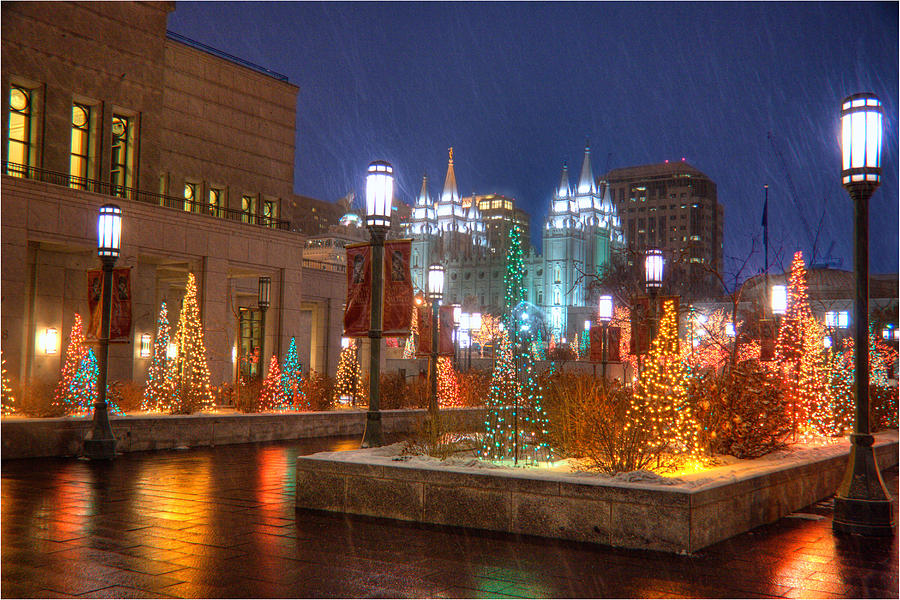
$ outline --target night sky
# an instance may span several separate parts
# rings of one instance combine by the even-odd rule
[[[170,30],[287,75],[298,87],[295,192],[333,202],[353,190],[362,198],[365,168],[371,160],[384,159],[394,164],[399,197],[410,204],[427,172],[432,193],[439,192],[445,174],[448,148],[452,145],[460,194],[500,192],[514,197],[532,216],[532,240],[536,245],[564,160],[577,178],[586,139],[590,141],[595,176],[608,169],[684,158],[717,182],[719,202],[724,204],[726,269],[748,254],[754,238],[760,239],[764,184],[769,184],[770,246],[785,269],[797,248],[809,259],[817,231],[817,260],[829,255],[842,261],[840,268],[852,269],[852,206],[840,184],[839,115],[841,99],[855,92],[872,91],[885,106],[884,180],[871,202],[871,272],[898,271],[898,3],[458,3],[178,3],[168,22]],[[761,251],[754,259],[754,273],[764,264]]]

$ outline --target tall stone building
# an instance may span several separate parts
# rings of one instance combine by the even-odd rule
[[[477,196],[457,201],[459,197],[451,153],[443,189],[439,199],[431,199],[425,178],[407,230],[413,239],[412,263],[414,284],[423,290],[428,264],[440,263],[446,267],[444,302],[461,304],[467,309],[498,314],[503,310],[505,270],[508,232],[517,220],[523,220],[512,199],[496,195]],[[609,259],[610,252],[624,243],[619,221],[608,193],[594,181],[589,151],[586,147],[579,178],[575,187],[570,186],[566,166],[560,184],[553,191],[550,210],[543,232],[544,252],[541,256],[528,248],[524,255],[526,299],[543,311],[545,323],[557,338],[570,336],[569,314],[573,308],[589,307],[597,301],[588,294],[589,275],[599,271]]]
[[[175,324],[189,271],[196,276],[213,385],[235,380],[238,356],[249,353],[263,341],[257,299],[258,277],[271,276],[271,306],[266,317],[264,365],[269,354],[283,355],[292,336],[297,337],[303,364],[333,374],[339,350],[339,327],[345,275],[299,267],[306,237],[292,230],[295,122],[298,88],[285,77],[165,31],[172,2],[11,2],[2,4],[2,92],[6,102],[2,124],[2,351],[17,391],[30,384],[52,386],[58,377],[67,337],[77,311],[88,321],[87,271],[101,266],[96,252],[96,221],[99,206],[114,201],[123,209],[122,250],[117,266],[130,270],[132,325],[128,340],[110,344],[110,379],[143,382],[151,359],[140,354],[141,336],[154,335],[160,303],[167,300],[170,321]],[[48,355],[39,342],[55,331],[60,351]]]
[[[722,268],[724,219],[722,206],[718,203],[716,184],[708,176],[686,162],[666,162],[611,170],[606,176],[612,200],[623,221],[628,248],[639,253],[650,248],[661,248],[671,257],[680,257],[686,264],[685,274],[691,282],[703,285],[710,294],[716,292],[704,265],[717,271]]]

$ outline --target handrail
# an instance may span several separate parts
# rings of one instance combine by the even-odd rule
[[[261,215],[247,214],[242,211],[225,207],[213,207],[207,203],[150,192],[97,180],[74,176],[64,173],[4,161],[0,167],[3,173],[11,176],[41,181],[47,183],[96,193],[188,212],[210,216],[286,231],[290,231],[290,221],[281,219],[268,218]]]
[[[311,259],[304,259],[302,259],[302,267],[304,268],[342,273],[346,273],[346,267],[344,264],[319,261]]]
[[[169,38],[206,52],[213,55],[230,61],[281,81],[288,82],[288,76],[271,70],[241,58],[235,56],[179,34],[172,31],[167,31],[166,34]]]

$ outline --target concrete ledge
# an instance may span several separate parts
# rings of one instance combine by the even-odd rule
[[[689,553],[777,519],[835,493],[846,467],[849,446],[846,442],[808,452],[800,458],[779,463],[762,459],[682,477],[683,484],[622,483],[615,480],[526,469],[488,469],[415,464],[359,451],[349,458],[341,453],[327,453],[297,458],[296,508],[311,509],[582,541],[622,547]],[[882,469],[898,464],[897,431],[876,434],[875,452]]]
[[[228,414],[164,415],[111,417],[110,421],[117,441],[116,452],[127,452],[295,439],[345,435],[362,435],[365,427],[366,411],[348,411],[264,413],[258,414]],[[55,418],[35,419],[3,416],[0,426],[3,459],[78,455],[82,454],[83,440],[91,425],[90,418]],[[414,431],[424,420],[427,411],[420,409],[382,410],[383,433],[400,433]],[[455,430],[470,430],[483,424],[484,408],[459,408],[440,411]]]

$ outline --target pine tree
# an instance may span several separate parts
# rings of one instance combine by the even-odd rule
[[[530,348],[531,340],[522,336],[516,309],[525,299],[524,272],[519,228],[514,226],[511,232],[506,271],[504,276],[506,313],[504,317],[507,331],[512,337],[501,336],[500,351],[493,373],[487,401],[486,432],[482,440],[481,455],[491,460],[524,460],[529,463],[550,460],[552,454],[547,438],[549,427],[549,421],[543,406],[543,395],[537,383],[532,352],[518,350]]]
[[[10,386],[10,381],[5,366],[5,360],[2,356],[2,351],[0,351],[0,414],[5,415],[10,415],[16,412],[15,406],[16,404],[13,392]]]
[[[285,391],[282,384],[282,374],[276,357],[272,356],[269,367],[268,373],[263,382],[259,400],[259,410],[263,411],[282,410],[286,410],[289,406],[290,397],[286,395]]]
[[[449,357],[439,357],[437,365],[438,391],[438,398],[440,407],[457,407],[462,405],[462,400],[459,391],[458,377],[456,372]]]
[[[151,411],[168,412],[173,411],[175,404],[175,391],[172,372],[169,368],[167,354],[170,337],[166,303],[162,302],[157,323],[157,334],[154,343],[154,350],[141,405],[141,411]]]
[[[79,400],[69,395],[72,381],[81,366],[84,357],[87,351],[83,330],[82,319],[80,315],[76,313],[70,336],[70,340],[66,352],[65,360],[60,379],[55,389],[53,399],[51,403],[52,408],[65,414],[74,414]]]
[[[305,392],[303,388],[302,367],[297,351],[295,339],[293,336],[290,342],[289,349],[282,368],[281,382],[282,392],[287,402],[297,408],[306,408],[306,399]]]
[[[402,359],[414,359],[416,352],[416,345],[418,337],[418,327],[417,308],[415,302],[412,306],[411,326],[410,335],[406,338]]]
[[[71,399],[69,414],[90,414],[93,409],[93,405],[98,401],[98,391],[97,387],[99,371],[96,358],[91,348],[85,354],[74,377],[70,381],[67,397]]]
[[[357,341],[353,338],[347,347],[341,350],[334,389],[334,402],[338,404],[350,402],[355,405],[358,401],[362,401],[363,397],[361,369],[356,354]]]
[[[645,367],[636,383],[632,401],[626,416],[626,429],[636,427],[648,434],[644,451],[657,455],[659,465],[671,467],[686,460],[695,462],[700,459],[699,437],[699,427],[688,400],[688,385],[687,368],[682,361],[679,350],[676,309],[673,301],[666,301],[657,336],[653,339]]]
[[[200,321],[196,285],[194,275],[189,273],[186,291],[174,340],[176,348],[176,357],[169,363],[176,396],[176,405],[173,412],[181,414],[187,414],[200,410],[213,408],[213,399],[210,389],[210,377],[203,338],[203,329]]]

